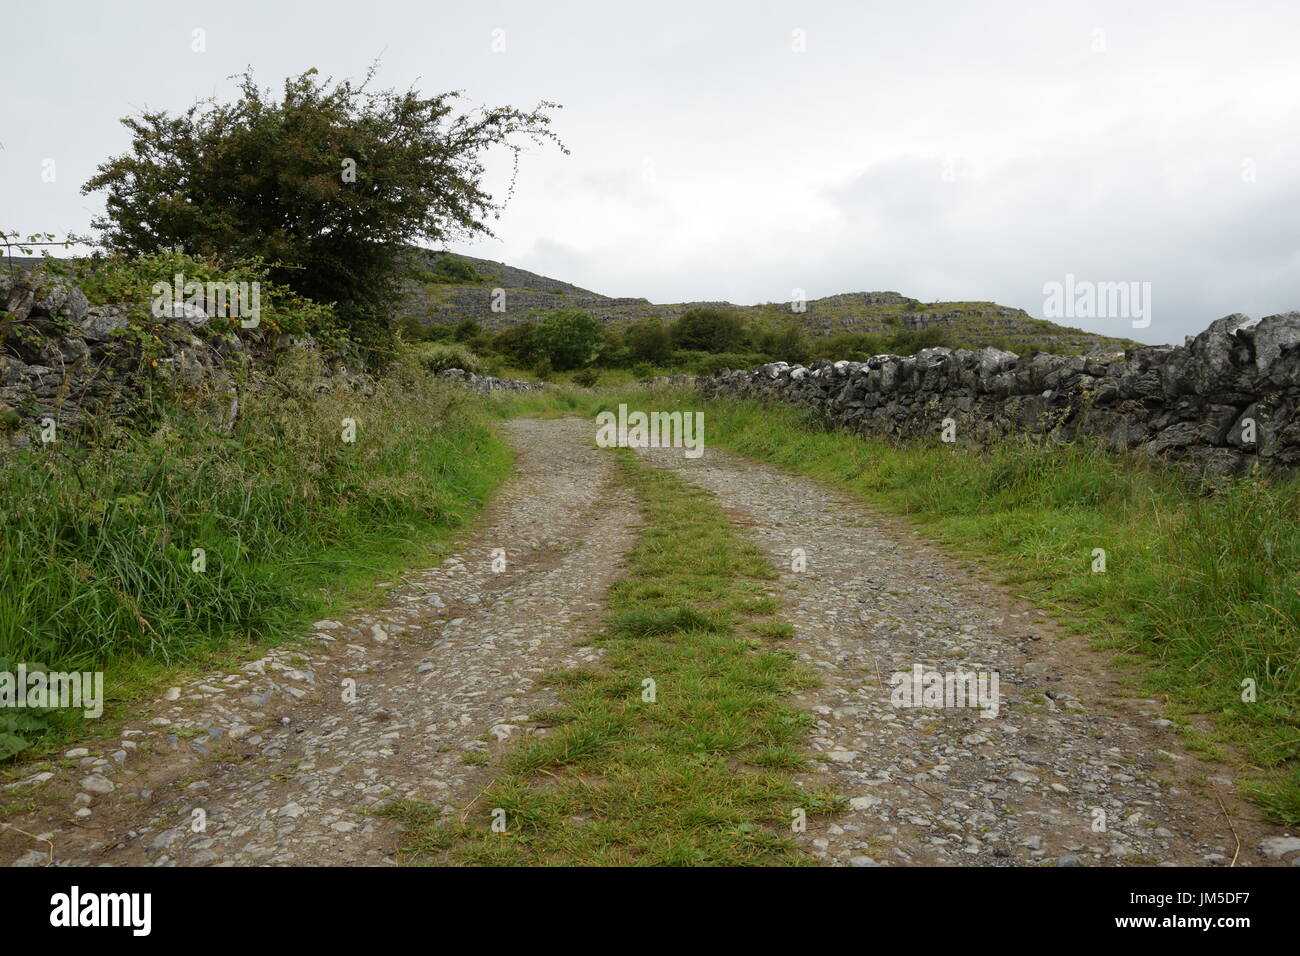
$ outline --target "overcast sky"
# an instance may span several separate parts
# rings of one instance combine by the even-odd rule
[[[723,298],[745,304],[851,291],[892,290],[925,300],[994,300],[1044,316],[1046,282],[1151,282],[1151,325],[1135,331],[1130,317],[1062,319],[1067,324],[1152,342],[1177,342],[1231,311],[1263,316],[1300,306],[1300,4],[1235,2],[747,3],[353,2],[98,2],[14,4],[5,9],[4,95],[0,110],[0,230],[86,232],[103,199],[78,191],[99,162],[129,146],[120,117],[144,108],[180,110],[201,96],[230,94],[230,76],[250,64],[264,86],[313,66],[337,77],[359,77],[382,54],[381,85],[465,91],[471,102],[530,107],[543,98],[564,104],[554,126],[573,154],[538,148],[523,156],[516,192],[492,239],[453,247],[608,293],[669,302]],[[493,183],[504,182],[507,154],[494,164]],[[195,29],[203,30],[204,52],[193,51]]]

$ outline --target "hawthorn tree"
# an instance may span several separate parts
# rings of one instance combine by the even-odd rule
[[[319,78],[315,68],[285,81],[281,98],[257,86],[250,71],[243,74],[235,101],[201,100],[178,116],[153,111],[121,120],[132,132],[131,151],[103,162],[82,193],[107,190],[106,213],[95,221],[109,250],[132,254],[150,253],[162,246],[183,246],[187,252],[223,259],[262,259],[271,267],[270,278],[320,303],[336,303],[338,316],[354,339],[375,353],[390,341],[389,316],[412,245],[492,233],[488,221],[497,218],[514,189],[519,153],[527,142],[563,146],[549,127],[556,104],[544,101],[528,113],[509,106],[457,111],[458,91],[423,97],[414,91],[370,90],[375,66],[361,83]],[[514,168],[504,197],[498,200],[484,188],[485,153],[498,145],[513,152]]]
[[[599,321],[590,315],[578,310],[557,310],[542,318],[533,331],[532,342],[539,353],[549,361],[553,369],[560,371],[578,368],[588,363],[595,353],[601,338]]]

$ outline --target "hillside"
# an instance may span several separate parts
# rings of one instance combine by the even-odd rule
[[[974,346],[990,344],[1063,353],[1120,352],[1139,343],[1067,327],[1032,317],[1023,310],[981,301],[927,303],[890,291],[843,293],[807,301],[804,313],[792,313],[790,302],[745,306],[724,302],[653,303],[644,298],[616,298],[498,262],[466,256],[452,257],[474,268],[479,281],[451,281],[435,272],[444,254],[424,252],[420,279],[409,282],[408,300],[400,315],[423,323],[452,324],[471,318],[490,330],[533,320],[559,308],[580,309],[610,324],[649,318],[671,321],[692,307],[707,305],[736,309],[750,318],[786,319],[796,315],[813,334],[828,335],[845,332],[889,332],[944,328],[958,345]],[[504,311],[492,311],[493,289],[505,289]]]

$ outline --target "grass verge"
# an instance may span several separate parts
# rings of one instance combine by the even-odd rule
[[[173,408],[152,432],[122,430],[83,445],[64,442],[28,449],[0,468],[0,504],[6,518],[0,542],[0,659],[43,664],[52,670],[103,670],[110,708],[105,724],[176,669],[207,665],[294,634],[313,619],[352,602],[379,599],[374,584],[429,555],[477,510],[509,469],[509,453],[474,396],[430,381],[416,369],[396,368],[365,391],[320,379],[314,358],[305,354],[279,368],[267,391],[246,397],[238,425],[229,436]],[[26,739],[43,739],[42,751],[84,730],[78,712],[26,715]],[[355,421],[355,441],[345,441],[343,419]]]
[[[553,674],[563,705],[545,716],[552,729],[507,752],[500,774],[461,818],[411,804],[395,805],[389,812],[407,823],[403,850],[418,862],[456,861],[487,865],[754,865],[807,863],[789,835],[794,809],[811,816],[836,810],[839,801],[829,792],[798,787],[791,773],[803,766],[800,745],[812,719],[784,698],[814,680],[773,638],[771,602],[761,600],[775,574],[763,554],[738,536],[709,494],[621,453],[620,480],[638,499],[647,525],[629,557],[627,575],[610,590],[606,623],[594,642],[608,651],[602,669]]]

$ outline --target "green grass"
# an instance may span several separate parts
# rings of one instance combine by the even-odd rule
[[[389,812],[407,822],[404,849],[416,862],[456,861],[489,865],[749,865],[806,863],[790,836],[791,812],[801,807],[809,816],[838,809],[839,801],[826,791],[799,788],[789,773],[803,766],[800,745],[811,723],[810,715],[787,702],[788,693],[813,679],[762,628],[783,637],[765,593],[775,574],[761,552],[738,536],[709,494],[623,454],[620,459],[621,480],[638,498],[647,525],[629,557],[626,576],[610,591],[608,620],[594,642],[608,651],[601,669],[568,671],[550,676],[563,705],[544,716],[556,726],[508,752],[498,777],[464,814],[444,817],[425,807],[404,803]],[[492,813],[504,810],[505,833],[491,830]],[[654,681],[654,702],[644,700],[648,681]]]
[[[1053,613],[1057,621],[1140,663],[1142,692],[1164,698],[1190,745],[1213,757],[1224,741],[1237,752],[1249,794],[1279,823],[1300,825],[1300,481],[1255,478],[1214,485],[1195,481],[1133,456],[1116,456],[1084,443],[1045,449],[1010,442],[985,451],[935,443],[896,445],[826,430],[795,409],[726,402],[705,405],[708,442],[847,489],[872,504],[916,520],[935,538],[998,570],[1000,577]],[[1207,737],[1197,731],[1192,715],[1209,715],[1215,732]],[[1106,550],[1106,572],[1093,573],[1094,548]],[[1242,701],[1244,680],[1255,682],[1256,701]]]
[[[321,381],[306,363],[288,363],[263,395],[246,396],[236,431],[227,436],[176,408],[150,432],[117,430],[80,445],[71,440],[24,451],[0,468],[0,581],[0,659],[42,663],[54,670],[104,670],[107,695],[119,704],[149,691],[167,668],[199,665],[298,633],[307,622],[352,601],[378,599],[374,583],[429,555],[480,508],[509,467],[509,452],[472,395],[430,382],[417,369],[396,368],[368,394]],[[62,735],[78,731],[78,717],[61,712],[55,725]],[[344,418],[356,420],[356,442],[342,441]],[[206,552],[206,571],[192,571],[195,548]]]
[[[827,429],[803,411],[785,406],[726,401],[706,403],[688,392],[661,390],[564,397],[566,405],[584,403],[587,415],[625,403],[637,408],[705,410],[707,443],[846,489],[875,508],[905,516],[951,550],[992,572],[1069,628],[1113,652],[1114,666],[1135,682],[1138,693],[1161,698],[1190,750],[1235,764],[1247,794],[1276,822],[1300,826],[1300,479],[1250,478],[1215,484],[1194,480],[1137,456],[1109,454],[1087,443],[1043,448],[1010,441],[984,450],[943,444],[891,443]],[[1106,573],[1093,573],[1094,548],[1106,550]],[[1244,680],[1255,682],[1256,701],[1242,701]]]

